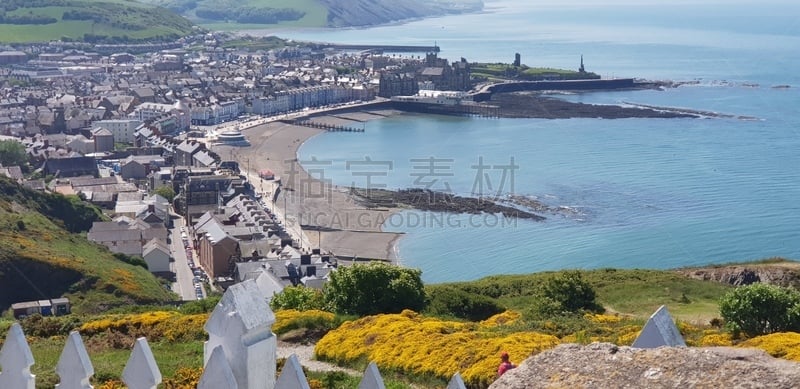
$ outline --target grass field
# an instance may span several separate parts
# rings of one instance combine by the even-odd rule
[[[24,15],[47,16],[57,19],[56,23],[40,25],[28,25],[0,24],[0,42],[5,43],[37,42],[58,40],[64,37],[76,40],[84,39],[84,34],[105,35],[111,37],[125,37],[136,40],[183,36],[191,33],[191,22],[168,11],[145,4],[122,0],[69,0],[68,6],[32,7],[23,7],[7,13],[11,16],[20,16]],[[90,10],[104,16],[109,22],[99,23],[90,20],[63,20],[64,11]],[[136,29],[118,27],[123,24],[141,26]]]
[[[601,269],[581,272],[584,279],[593,286],[597,294],[597,301],[610,312],[643,319],[647,318],[661,305],[667,305],[670,312],[678,319],[700,324],[707,324],[709,320],[719,316],[718,303],[721,296],[731,288],[717,282],[693,280],[670,271],[652,270]],[[523,275],[500,275],[469,282],[448,284],[473,293],[483,294],[496,299],[500,304],[514,310],[523,311],[530,307],[533,301],[541,297],[541,286],[549,278],[560,272],[545,272]]]
[[[577,71],[567,69],[532,67],[523,64],[522,66],[516,67],[510,64],[496,63],[478,63],[471,67],[472,76],[483,77],[494,80],[505,79],[536,80],[553,78],[564,79],[572,79],[599,78],[595,73],[581,73]]]
[[[298,20],[292,21],[285,21],[274,24],[258,24],[216,21],[197,18],[192,9],[184,14],[184,16],[194,21],[203,27],[213,30],[225,31],[240,30],[253,30],[274,29],[294,27],[323,27],[327,25],[327,10],[321,3],[316,0],[244,0],[231,2],[231,0],[197,0],[197,6],[202,6],[203,4],[216,3],[227,1],[236,6],[243,6],[277,8],[290,8],[303,12],[304,16]],[[140,0],[146,3],[159,5],[165,4],[165,0]]]
[[[179,368],[200,368],[203,364],[203,343],[199,341],[193,342],[155,342],[149,344],[161,373],[164,378],[173,377]],[[32,373],[36,375],[37,388],[53,388],[59,381],[54,368],[57,364],[65,343],[65,337],[54,337],[45,339],[34,339],[30,344],[33,355],[36,362],[32,368]],[[87,345],[91,361],[95,371],[94,378],[95,385],[110,380],[119,380],[124,367],[130,356],[132,348],[114,348],[84,340]]]

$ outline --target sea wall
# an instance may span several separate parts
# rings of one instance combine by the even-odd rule
[[[590,90],[607,90],[636,88],[638,86],[633,78],[624,78],[622,79],[602,79],[580,80],[529,81],[519,81],[495,84],[474,95],[474,100],[479,102],[489,100],[494,93],[504,93],[524,91],[534,91],[557,90],[569,91]]]

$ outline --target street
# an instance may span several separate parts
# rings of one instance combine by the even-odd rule
[[[197,300],[197,295],[193,280],[194,275],[188,261],[187,251],[184,245],[182,237],[182,228],[185,228],[185,219],[177,215],[172,216],[178,216],[174,219],[174,226],[171,232],[171,241],[170,248],[174,260],[171,264],[171,270],[175,273],[176,281],[172,286],[173,291],[179,295],[183,301]]]

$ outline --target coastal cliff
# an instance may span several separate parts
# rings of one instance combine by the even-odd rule
[[[800,288],[800,263],[779,258],[762,262],[743,264],[736,264],[694,268],[677,269],[676,272],[690,278],[708,281],[714,281],[735,286],[746,285],[758,282],[776,285],[784,287],[791,287]]]
[[[483,8],[483,2],[479,0],[446,1],[440,0],[429,1],[415,0],[398,1],[380,0],[356,0],[344,2],[340,0],[320,0],[328,9],[327,23],[331,27],[365,26],[382,24],[402,20],[478,11]]]

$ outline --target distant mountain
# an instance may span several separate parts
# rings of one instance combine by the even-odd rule
[[[192,22],[166,9],[134,1],[124,0],[1,0],[0,5],[0,42],[10,43],[29,42],[38,42],[63,39],[96,43],[113,43],[172,40],[193,33]]]
[[[285,25],[315,27],[339,27],[377,25],[402,20],[481,10],[483,6],[482,0],[139,0],[152,4],[167,8],[201,24],[214,28],[225,28],[229,29],[257,27],[259,25]]]
[[[129,304],[165,303],[177,297],[164,288],[158,279],[144,268],[125,262],[102,246],[88,241],[84,234],[101,215],[95,207],[84,203],[75,196],[69,197],[58,194],[41,193],[23,187],[7,178],[0,176],[0,312],[17,302],[57,298],[65,296],[70,299],[74,311],[91,313]]]

